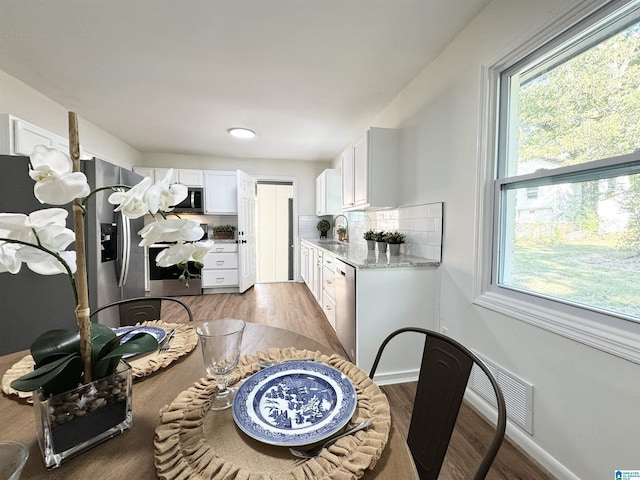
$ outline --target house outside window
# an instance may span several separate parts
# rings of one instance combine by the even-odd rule
[[[485,245],[486,251],[491,250],[491,266],[485,266],[486,291],[518,303],[521,311],[528,304],[545,312],[561,312],[564,322],[549,321],[546,325],[570,335],[594,336],[573,319],[587,322],[589,328],[624,324],[624,329],[639,333],[640,315],[640,1],[611,2],[525,55],[495,69],[487,78],[494,83],[495,127],[485,132],[496,137],[491,184],[492,218],[483,225],[486,230],[491,222],[491,238]],[[492,302],[481,299],[475,303],[487,305]],[[635,356],[640,358],[640,345]]]

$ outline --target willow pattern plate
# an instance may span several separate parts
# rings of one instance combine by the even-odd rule
[[[315,443],[337,432],[347,424],[355,411],[357,400],[355,389],[348,377],[336,369],[320,362],[304,361],[288,361],[261,370],[247,379],[240,387],[233,401],[233,417],[238,427],[248,435],[267,444],[283,446],[300,446]]]

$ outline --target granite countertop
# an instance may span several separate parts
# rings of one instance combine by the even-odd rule
[[[396,268],[419,267],[438,267],[441,262],[431,259],[403,254],[396,256],[391,256],[388,252],[380,254],[376,251],[372,251],[368,250],[366,245],[355,245],[330,239],[326,240],[321,240],[317,238],[301,238],[305,241],[330,253],[335,255],[340,259],[353,266],[360,269]]]

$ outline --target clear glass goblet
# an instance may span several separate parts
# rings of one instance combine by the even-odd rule
[[[10,480],[18,480],[24,467],[28,457],[29,451],[27,447],[24,443],[16,441],[2,441],[0,444],[0,478]]]
[[[246,323],[242,320],[225,318],[225,319],[204,322],[195,329],[200,341],[204,364],[207,373],[215,378],[217,385],[216,396],[212,399],[211,410],[221,410],[231,407],[238,387],[228,387],[228,375],[238,366],[242,338]]]

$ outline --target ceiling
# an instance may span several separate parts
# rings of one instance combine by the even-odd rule
[[[490,0],[60,0],[0,0],[0,69],[142,152],[249,158],[271,158],[301,160],[331,160],[372,122],[374,118],[479,12]],[[226,133],[234,125],[253,129],[257,134],[253,140],[237,140]]]

